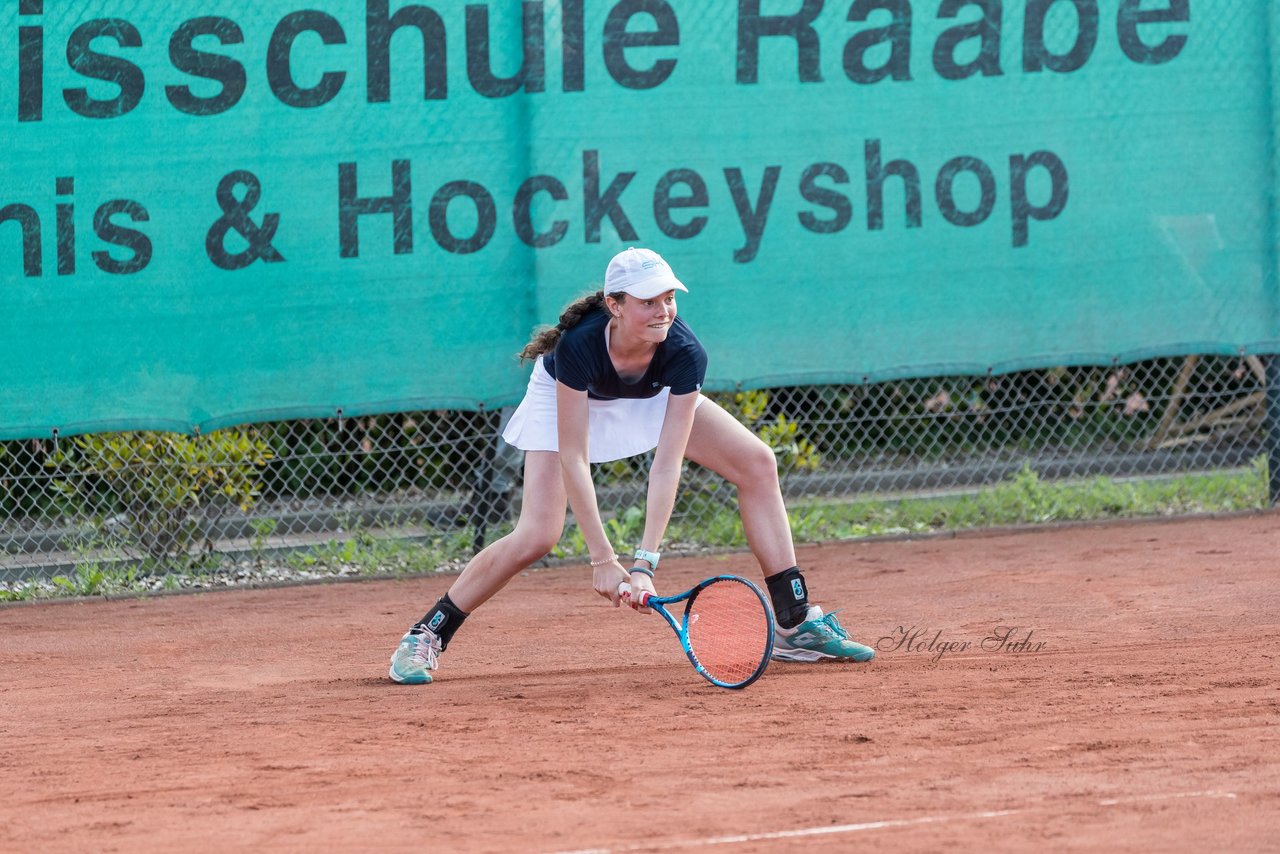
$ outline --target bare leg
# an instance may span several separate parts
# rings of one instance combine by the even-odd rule
[[[470,613],[498,592],[516,575],[549,552],[559,540],[565,523],[567,501],[558,454],[550,451],[531,451],[526,453],[521,514],[514,530],[477,553],[468,563],[448,592],[450,598],[463,612]]]
[[[767,445],[717,405],[708,400],[698,407],[686,454],[688,458],[716,472],[737,486],[740,512],[749,547],[759,562],[766,578],[785,571],[796,564],[791,530],[781,493],[774,454]],[[772,657],[792,661],[814,661],[829,659],[863,662],[875,658],[875,650],[850,639],[833,614],[822,615],[816,607],[809,607],[807,599],[791,604],[785,611],[773,600],[779,621]]]
[[[737,487],[740,514],[748,544],[766,576],[782,572],[796,564],[792,535],[779,484],[776,459],[771,449],[744,426],[712,401],[706,400],[698,407],[686,451],[687,458],[717,473]]]

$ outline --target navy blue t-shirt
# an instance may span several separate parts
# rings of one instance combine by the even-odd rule
[[[543,356],[543,364],[551,377],[578,391],[587,391],[590,398],[606,400],[621,398],[649,398],[658,394],[663,387],[670,387],[672,395],[688,394],[699,390],[705,378],[707,359],[705,350],[690,328],[677,316],[669,329],[667,339],[658,346],[645,374],[635,383],[627,383],[617,373],[607,352],[605,329],[610,319],[608,314],[599,312],[582,319],[578,324],[563,332],[554,350]]]

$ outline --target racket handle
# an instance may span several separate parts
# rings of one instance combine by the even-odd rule
[[[625,599],[630,599],[632,589],[630,584],[626,582],[621,582],[618,587],[619,596]],[[647,590],[641,593],[641,599],[640,603],[642,607],[646,606],[651,595]]]

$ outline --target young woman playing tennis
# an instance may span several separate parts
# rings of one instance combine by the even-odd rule
[[[638,594],[620,601],[619,583],[629,582],[633,591],[653,591],[660,545],[672,514],[684,459],[696,462],[735,484],[747,544],[761,566],[777,620],[774,658],[801,661],[825,659],[871,660],[875,651],[850,639],[835,617],[809,602],[805,579],[797,566],[773,450],[719,406],[699,393],[707,365],[706,353],[690,328],[677,315],[675,293],[688,291],[657,252],[632,247],[616,255],[607,266],[604,288],[567,306],[556,327],[536,333],[521,355],[536,360],[525,396],[502,435],[507,442],[525,451],[522,510],[513,532],[477,552],[446,593],[402,638],[391,660],[390,678],[399,683],[430,683],[439,657],[466,618],[522,571],[551,551],[562,535],[568,502],[589,549],[594,591],[618,605],[624,600],[637,607]],[[645,529],[629,570],[605,534],[589,465],[618,459],[655,450],[648,481]]]

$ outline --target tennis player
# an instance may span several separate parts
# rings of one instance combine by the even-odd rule
[[[774,657],[792,661],[871,660],[875,651],[850,639],[835,617],[809,601],[808,587],[796,560],[773,451],[726,411],[700,393],[708,359],[702,344],[677,313],[676,292],[688,292],[665,261],[651,249],[629,248],[616,255],[607,266],[604,288],[567,306],[555,327],[536,332],[520,356],[536,360],[524,398],[504,429],[503,439],[525,452],[522,510],[514,530],[477,553],[441,599],[404,635],[391,659],[390,678],[399,683],[429,684],[440,656],[466,618],[522,571],[551,551],[563,533],[567,501],[589,549],[594,591],[619,607],[619,583],[629,582],[633,591],[653,591],[660,546],[672,513],[685,458],[718,473],[737,488],[740,515],[749,547],[762,568],[777,622]],[[605,533],[591,477],[590,464],[615,460],[655,450],[648,480],[645,524],[641,541],[632,554],[621,557]],[[626,601],[638,609],[638,594]]]

